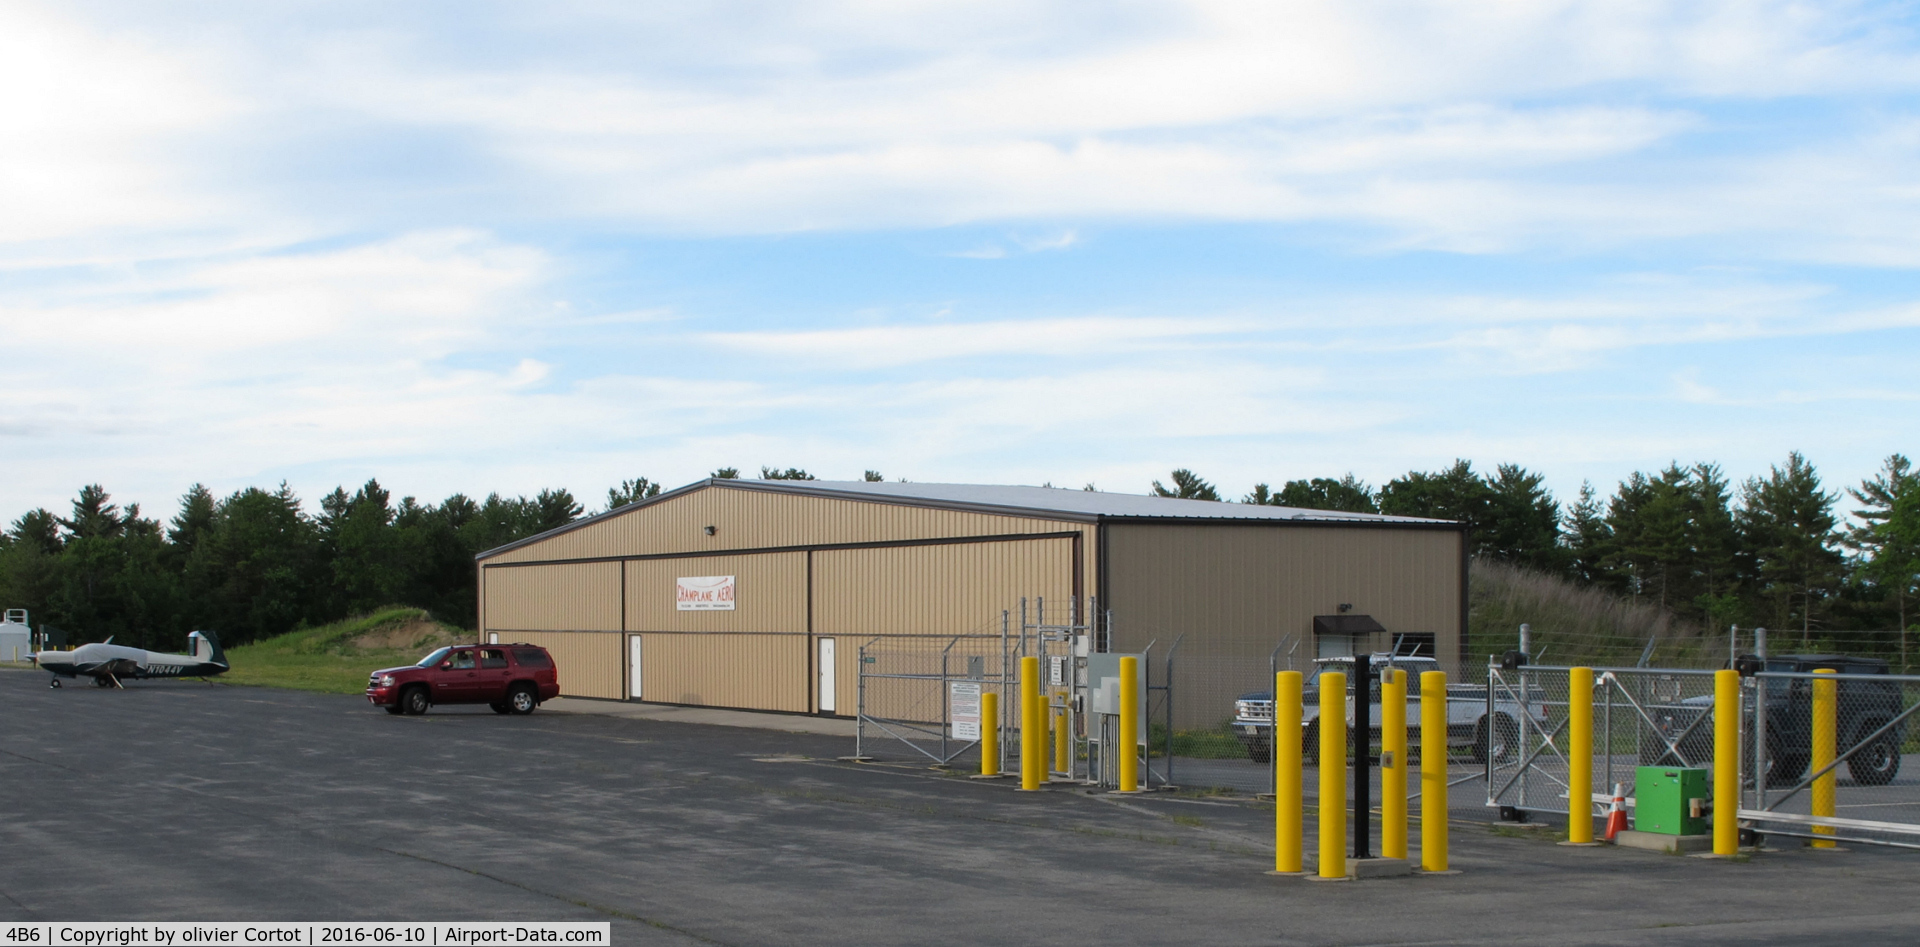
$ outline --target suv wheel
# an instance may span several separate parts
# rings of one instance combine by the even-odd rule
[[[1489,733],[1489,718],[1483,718],[1476,726],[1472,751],[1472,758],[1476,763],[1485,764],[1490,760],[1498,764],[1510,763],[1518,751],[1519,735],[1517,722],[1503,713],[1497,713],[1490,718],[1493,725]]]
[[[506,701],[496,701],[489,703],[488,707],[495,713],[503,715],[511,712],[512,708]]]
[[[427,688],[423,686],[416,685],[405,690],[400,699],[403,712],[409,715],[425,715],[431,705],[431,701]]]
[[[1246,741],[1244,745],[1248,757],[1252,762],[1264,764],[1271,762],[1271,752],[1267,741],[1257,738]]]
[[[382,709],[390,715],[399,715],[405,713],[405,708],[401,702],[397,701],[389,705],[384,705]]]
[[[538,705],[537,695],[529,684],[516,685],[510,693],[507,700],[508,705],[512,713],[519,715],[531,714]]]
[[[1896,741],[1883,737],[1857,751],[1848,759],[1848,771],[1857,784],[1875,786],[1886,785],[1897,776],[1901,762],[1901,758]]]

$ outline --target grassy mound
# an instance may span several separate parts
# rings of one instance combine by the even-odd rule
[[[1469,662],[1478,667],[1487,657],[1518,647],[1518,625],[1530,623],[1530,647],[1537,653],[1545,647],[1539,663],[1557,665],[1632,666],[1638,662],[1651,639],[1654,644],[1650,664],[1665,667],[1715,667],[1726,658],[1726,638],[1709,638],[1704,628],[1682,620],[1654,604],[1550,575],[1496,562],[1476,560],[1469,572]]]
[[[475,640],[473,633],[435,621],[422,608],[390,607],[365,615],[228,649],[227,656],[232,668],[221,680],[238,684],[272,686],[332,693],[362,693],[370,673],[380,668],[413,663],[430,650],[443,645]]]

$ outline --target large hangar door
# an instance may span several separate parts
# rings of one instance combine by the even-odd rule
[[[814,633],[863,640],[862,636],[936,636],[982,634],[999,635],[1002,609],[1017,608],[1021,597],[1043,597],[1062,604],[1074,594],[1074,546],[1071,536],[1047,538],[816,551],[814,558]],[[848,666],[848,687],[854,686],[854,667]]]

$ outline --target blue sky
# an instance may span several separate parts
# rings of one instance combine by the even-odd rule
[[[1738,480],[1803,450],[1835,486],[1859,482],[1891,452],[1915,453],[1920,343],[1920,38],[1906,3],[712,4],[698,10],[621,4],[105,4],[8,4],[0,18],[0,327],[7,374],[0,388],[0,516],[63,503],[85,482],[162,512],[195,480],[221,491],[286,479],[307,498],[375,475],[401,495],[569,487],[591,505],[625,476],[683,484],[717,467],[802,466],[824,477],[1039,483],[1135,492],[1186,465],[1237,497],[1256,483],[1353,472],[1374,483],[1460,458],[1540,469],[1562,497],[1670,462],[1719,461]]]

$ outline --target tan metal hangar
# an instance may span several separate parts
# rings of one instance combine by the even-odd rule
[[[1402,647],[1453,662],[1463,656],[1466,615],[1466,532],[1447,521],[1037,487],[922,483],[708,479],[478,555],[481,640],[533,642],[554,653],[567,696],[853,716],[859,647],[875,639],[1000,633],[1003,613],[1044,598],[1053,617],[1092,595],[1112,618],[1109,651],[1132,652],[1184,638],[1176,660],[1176,707],[1182,720],[1211,720],[1224,692],[1265,681],[1270,653],[1283,646],[1298,667],[1313,656]]]

